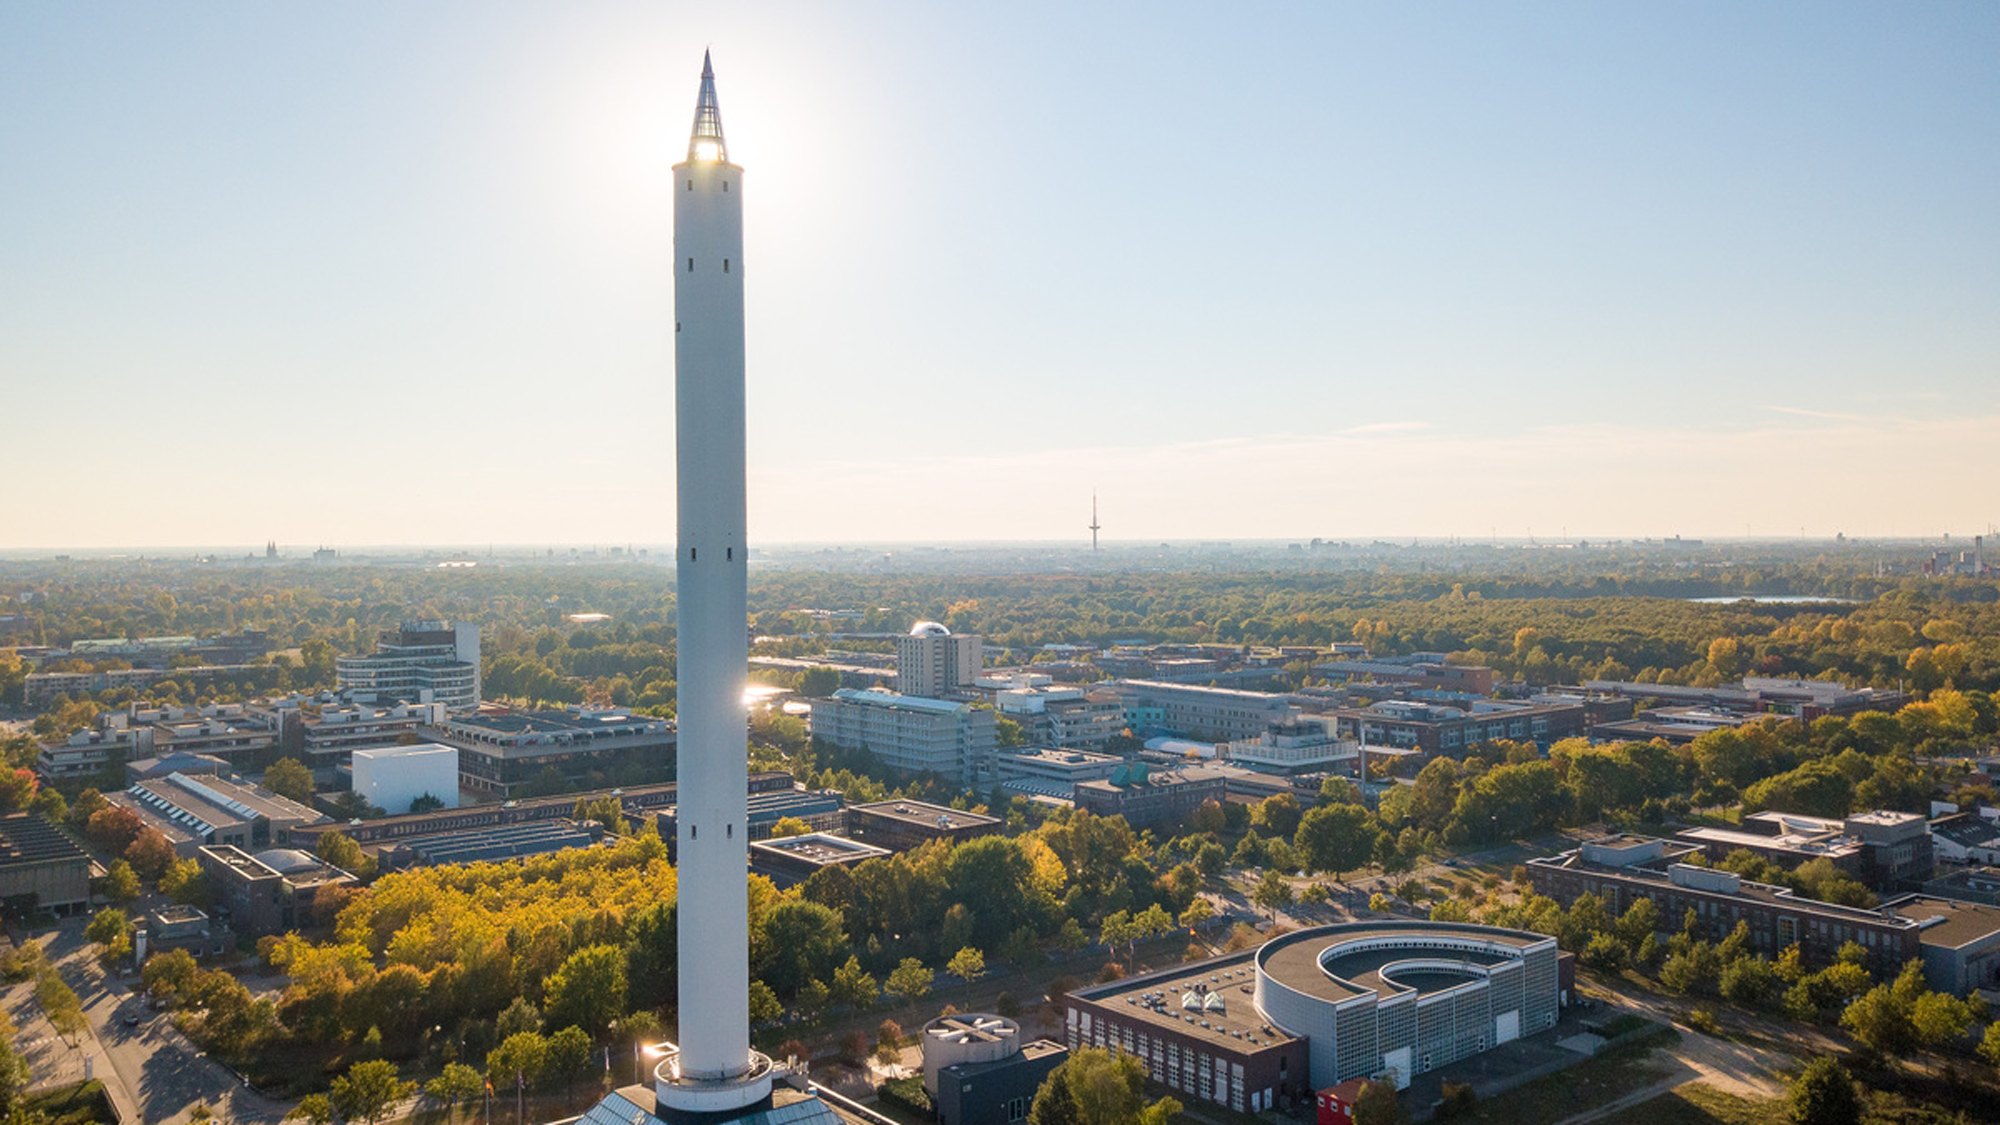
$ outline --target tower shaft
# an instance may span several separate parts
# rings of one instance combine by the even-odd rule
[[[678,820],[680,1076],[699,1081],[729,1081],[749,1072],[747,928],[747,721],[743,700],[747,661],[745,438],[745,351],[742,250],[741,169],[725,161],[718,146],[710,152],[692,147],[689,161],[674,167],[674,251],[676,346],[678,705]],[[705,70],[702,107],[719,139],[719,117],[713,116],[713,82]],[[706,122],[698,118],[696,136],[700,142]]]

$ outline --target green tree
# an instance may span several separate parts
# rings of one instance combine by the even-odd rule
[[[382,1059],[354,1064],[344,1076],[334,1079],[331,1088],[331,1099],[334,1107],[344,1118],[370,1123],[382,1120],[399,1101],[413,1095],[418,1088],[415,1082],[402,1080],[395,1065]]]
[[[1277,870],[1268,870],[1252,893],[1251,898],[1254,904],[1270,911],[1274,921],[1280,908],[1293,902],[1293,892],[1291,886]]]
[[[1309,870],[1331,872],[1338,882],[1348,872],[1366,864],[1372,852],[1376,834],[1373,818],[1364,807],[1354,804],[1318,805],[1304,814],[1297,828],[1294,845]]]
[[[969,998],[971,981],[984,974],[986,967],[983,952],[977,948],[966,947],[959,950],[951,959],[946,967],[946,971],[959,978],[965,983]]]
[[[315,793],[315,786],[312,771],[298,759],[288,757],[278,759],[265,772],[262,783],[265,788],[274,793],[310,807]]]
[[[427,1096],[445,1106],[448,1120],[452,1118],[456,1105],[462,1101],[469,1103],[477,1099],[483,1090],[485,1080],[478,1070],[461,1063],[448,1063],[438,1075],[425,1084],[424,1091]]]
[[[513,1089],[518,1081],[530,1086],[535,1085],[547,1067],[548,1057],[548,1042],[538,1032],[517,1032],[509,1036],[486,1057],[486,1077],[498,1089]]]
[[[583,1075],[589,1064],[592,1045],[591,1037],[579,1026],[569,1024],[547,1039],[547,1071],[563,1083],[573,1082]]]
[[[864,970],[857,957],[850,955],[844,963],[835,970],[830,990],[834,1002],[846,1004],[860,1011],[866,1011],[874,1006],[879,995],[879,987],[875,978]]]
[[[1170,1097],[1148,1104],[1145,1098],[1145,1074],[1136,1057],[1086,1046],[1074,1052],[1046,1078],[1034,1097],[1027,1120],[1033,1125],[1163,1125],[1182,1111],[1181,1103]]]
[[[1861,1119],[1861,1107],[1852,1078],[1842,1065],[1828,1056],[1821,1055],[1812,1059],[1793,1082],[1788,1099],[1791,1120],[1797,1125],[1858,1125]]]
[[[120,904],[128,904],[137,898],[141,889],[140,881],[131,864],[122,858],[115,861],[107,868],[104,887],[107,897]]]
[[[934,972],[923,965],[916,957],[903,958],[896,969],[891,972],[886,985],[886,990],[906,1004],[913,1003],[928,995],[934,980]]]
[[[332,1101],[326,1094],[308,1094],[285,1116],[284,1121],[298,1120],[308,1125],[331,1125],[335,1120],[335,1111]]]
[[[779,1018],[783,1013],[783,1006],[774,992],[762,980],[751,980],[749,987],[749,1018],[753,1024],[762,1024],[771,1022]]]
[[[825,977],[838,964],[848,945],[840,912],[814,901],[801,898],[786,898],[768,910],[752,939],[752,963],[754,973],[769,984],[780,996],[791,997],[808,981]]]
[[[625,954],[620,947],[607,944],[586,946],[570,955],[546,984],[545,1010],[547,1022],[556,1026],[576,1025],[592,1036],[601,1034],[626,1011],[627,989]]]

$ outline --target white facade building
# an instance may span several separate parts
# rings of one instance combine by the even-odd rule
[[[422,743],[413,745],[359,749],[352,751],[353,791],[392,815],[410,812],[414,801],[423,796],[435,797],[446,807],[457,807],[459,803],[459,752],[456,748],[436,743]]]
[[[399,700],[424,703],[439,702],[455,713],[476,710],[481,699],[479,627],[435,621],[404,622],[398,630],[382,632],[374,654],[336,658],[336,675],[338,690],[363,703]]]
[[[900,694],[928,698],[938,698],[972,688],[979,675],[983,660],[982,640],[977,636],[952,634],[947,627],[936,622],[924,621],[916,624],[907,635],[897,638],[897,672],[896,689]]]
[[[892,768],[909,773],[931,773],[962,786],[977,787],[993,781],[996,730],[995,713],[958,702],[909,696],[880,690],[841,689],[828,699],[813,701],[809,727],[814,736],[841,747],[867,751]]]
[[[1228,761],[1248,768],[1271,773],[1289,774],[1336,770],[1356,772],[1361,755],[1359,741],[1338,738],[1329,732],[1327,722],[1302,719],[1270,725],[1256,738],[1228,742],[1223,750]]]

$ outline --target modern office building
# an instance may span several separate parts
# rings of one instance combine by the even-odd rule
[[[1338,737],[1332,733],[1329,722],[1315,718],[1304,718],[1271,725],[1255,738],[1228,742],[1221,749],[1223,758],[1241,767],[1276,774],[1325,773],[1357,774],[1362,751],[1358,741]]]
[[[1843,944],[1853,941],[1867,951],[1871,969],[1892,974],[1919,953],[1919,924],[1885,910],[1843,906],[1800,897],[1788,888],[1749,881],[1731,873],[1680,862],[1700,849],[1691,845],[1663,839],[1624,835],[1600,838],[1557,856],[1527,860],[1531,888],[1566,907],[1586,892],[1597,896],[1612,915],[1620,914],[1639,898],[1651,898],[1663,924],[1678,929],[1679,921],[1693,910],[1700,937],[1719,941],[1745,922],[1755,951],[1773,958],[1795,942],[1810,961],[1830,964]]]
[[[591,774],[621,769],[649,782],[665,780],[674,774],[679,736],[672,721],[634,714],[625,709],[578,706],[559,711],[488,712],[450,717],[441,725],[424,729],[430,739],[459,750],[460,787],[470,792],[513,796],[519,788],[552,768],[570,785],[587,784]]]
[[[1503,739],[1534,743],[1544,747],[1562,739],[1584,735],[1587,729],[1586,708],[1580,704],[1480,701],[1461,707],[1429,702],[1388,700],[1362,708],[1336,708],[1327,713],[1335,722],[1335,735],[1378,747],[1418,750],[1425,760],[1440,754],[1457,756],[1476,743]]]
[[[437,621],[412,621],[379,635],[374,654],[336,657],[336,679],[339,690],[355,701],[375,703],[398,701],[444,704],[453,714],[475,711],[481,701],[479,628],[475,625]]]
[[[430,798],[443,807],[457,807],[459,803],[460,753],[456,748],[436,743],[353,750],[351,754],[353,790],[374,806],[389,812],[410,812],[418,799]]]
[[[953,634],[944,625],[931,621],[922,621],[913,626],[908,634],[897,638],[896,691],[904,695],[928,698],[943,698],[968,691],[977,679],[983,660],[982,640],[978,636]]]
[[[1145,680],[1119,680],[1104,689],[1116,695],[1124,709],[1127,724],[1136,732],[1176,735],[1215,742],[1256,738],[1271,725],[1284,723],[1293,717],[1294,708],[1284,695]]]
[[[449,721],[445,704],[396,702],[383,705],[349,702],[320,707],[318,714],[300,719],[298,742],[306,764],[316,771],[333,771],[350,763],[350,755],[357,749],[395,745],[406,736],[418,736],[423,727],[442,725]]]
[[[1879,890],[1912,889],[1933,873],[1933,841],[1926,818],[1919,814],[1879,810],[1833,819],[1767,811],[1744,816],[1740,830],[1701,827],[1679,831],[1676,838],[1702,847],[1710,860],[1718,862],[1735,850],[1746,850],[1788,869],[1822,857],[1860,881]]]
[[[1124,708],[1115,693],[1072,687],[1057,687],[1046,684],[1046,677],[1020,674],[1009,678],[1007,686],[996,688],[993,702],[1000,715],[1021,725],[1028,745],[1061,749],[1100,750],[1125,728]],[[1039,680],[1043,683],[1021,683],[1025,680]]]
[[[1073,799],[1075,785],[1083,782],[1107,779],[1120,768],[1129,765],[1125,760],[1113,755],[1061,749],[1002,751],[996,756],[997,776],[1003,785],[1016,793],[1066,800]]]
[[[1071,992],[1064,1000],[1067,1044],[1111,1048],[1138,1057],[1151,1079],[1184,1096],[1249,1114],[1303,1102],[1318,1090],[1355,1077],[1383,1077],[1405,1088],[1414,1076],[1554,1026],[1561,1002],[1563,968],[1554,937],[1470,924],[1386,921],[1322,926],[1280,936],[1257,949]]]
[[[995,713],[961,702],[874,690],[840,689],[830,698],[811,701],[810,726],[812,736],[844,749],[867,751],[888,767],[909,774],[932,774],[963,787],[974,788],[991,784],[995,776],[993,759],[997,743]]]

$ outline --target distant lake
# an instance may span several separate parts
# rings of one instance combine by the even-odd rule
[[[1688,598],[1689,602],[1711,604],[1728,604],[1745,601],[1762,604],[1861,604],[1855,599],[1818,596],[1794,595],[1739,595],[1735,596],[1723,596]]]

